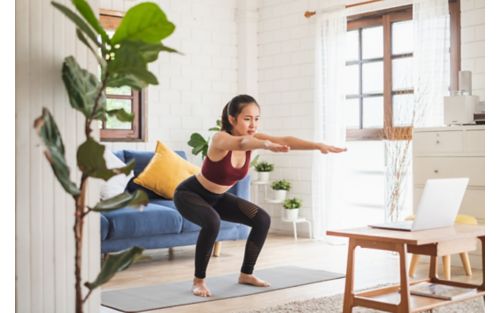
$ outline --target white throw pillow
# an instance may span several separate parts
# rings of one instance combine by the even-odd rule
[[[100,190],[100,196],[101,200],[105,200],[115,196],[124,192],[128,182],[134,175],[132,170],[127,177],[125,174],[116,175],[111,178],[107,181],[105,181]],[[118,168],[127,165],[117,157],[110,149],[111,148],[106,147],[104,154],[104,158],[108,169],[114,168]]]

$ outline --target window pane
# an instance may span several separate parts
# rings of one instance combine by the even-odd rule
[[[360,94],[359,77],[359,65],[348,65],[350,66],[346,66],[346,82],[345,80],[346,95],[356,95]]]
[[[130,96],[132,95],[132,91],[131,87],[127,86],[123,86],[118,88],[108,87],[106,89],[106,94],[111,95],[125,95]]]
[[[381,62],[376,62],[363,64],[362,76],[363,84],[362,90],[363,94],[370,93],[383,93],[383,82],[384,78],[383,73],[383,62],[379,61]]]
[[[345,56],[347,61],[358,60],[359,60],[359,30],[355,30],[353,31],[348,31],[347,34],[346,39],[347,43],[346,45]]]
[[[383,29],[381,25],[376,27],[366,28],[362,29],[362,59],[372,58],[376,58],[383,57]]]
[[[403,95],[393,95],[393,126],[408,126],[412,125],[412,121],[414,104],[414,94],[407,94]]]
[[[363,99],[363,128],[382,128],[383,126],[384,111],[383,108],[383,97],[369,97]]]
[[[347,128],[354,129],[352,128],[359,129],[360,127],[360,118],[359,99],[346,99],[345,104],[346,105],[345,110],[345,116],[346,128]]]
[[[106,110],[118,109],[122,108],[129,113],[131,114],[132,104],[131,100],[125,99],[110,99],[108,98],[106,102]],[[119,120],[114,116],[107,116],[106,125],[106,129],[128,129],[128,130],[132,129],[132,122],[123,122]]]
[[[409,53],[413,52],[413,20],[408,20],[410,21],[396,22],[392,24],[392,54]]]
[[[392,68],[393,74],[393,90],[409,89],[413,89],[413,57],[408,57],[406,58],[402,58],[394,59]]]

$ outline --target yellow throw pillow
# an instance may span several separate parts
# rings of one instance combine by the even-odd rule
[[[192,164],[185,160],[158,140],[155,153],[151,160],[142,173],[134,179],[134,182],[150,190],[163,197],[172,199],[175,189],[182,181],[191,176],[200,172],[200,168]]]

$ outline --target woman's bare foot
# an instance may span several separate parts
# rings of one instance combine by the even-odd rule
[[[202,297],[209,297],[211,296],[211,292],[210,291],[207,287],[205,283],[204,279],[200,279],[195,277],[193,280],[193,284],[192,291],[194,295]]]
[[[263,280],[262,280],[251,274],[248,274],[240,273],[239,282],[241,284],[247,284],[260,287],[269,287],[270,285],[269,283]]]

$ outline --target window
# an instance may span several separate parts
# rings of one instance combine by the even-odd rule
[[[384,138],[383,129],[398,129],[390,133],[398,134],[398,138],[411,136],[411,118],[413,99],[413,88],[412,84],[413,66],[412,10],[411,5],[399,8],[349,17],[347,27],[346,66],[348,81],[345,106],[347,133],[347,140],[379,140]],[[451,49],[451,88],[457,85],[460,55],[459,30],[459,1],[452,1],[449,5],[450,9]]]
[[[122,108],[129,113],[134,113],[134,118],[132,122],[121,122],[115,117],[108,117],[100,123],[100,137],[102,141],[145,141],[145,120],[146,94],[145,90],[134,90],[128,86],[124,86],[119,88],[113,88],[109,87],[105,89],[106,99],[106,104],[107,110],[112,109],[118,109]],[[111,37],[114,31],[118,26],[123,16],[122,12],[106,10],[100,10],[100,22]]]

